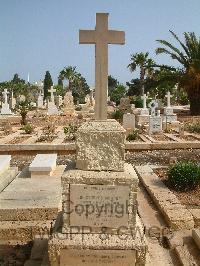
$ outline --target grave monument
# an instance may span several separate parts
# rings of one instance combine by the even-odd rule
[[[149,122],[149,133],[150,135],[156,133],[161,133],[162,131],[162,117],[160,115],[160,110],[157,110],[157,112],[156,112],[156,108],[158,108],[158,104],[156,100],[152,100],[149,104],[149,106],[151,110],[151,114]]]
[[[74,115],[75,113],[75,109],[74,102],[73,98],[72,91],[67,91],[64,97],[63,106],[65,107],[63,108],[64,114],[69,115]]]
[[[164,108],[163,122],[169,122],[169,123],[177,121],[177,115],[173,113],[173,108],[171,106],[170,100],[172,96],[169,91],[168,91],[166,96],[165,96],[167,99],[167,107]]]
[[[149,113],[149,109],[147,107],[147,101],[148,97],[145,93],[141,98],[143,99],[143,107],[140,111],[140,114],[136,116],[136,119],[137,125],[141,125],[148,124],[149,122],[150,117]]]
[[[9,106],[8,99],[7,95],[10,93],[6,90],[8,89],[4,89],[3,93],[1,94],[3,94],[4,102],[2,103],[1,114],[2,115],[11,115],[12,113]]]
[[[125,35],[124,32],[114,31],[108,30],[108,14],[98,13],[96,16],[96,29],[93,31],[80,30],[80,43],[92,43],[96,44],[96,64],[95,117],[94,121],[85,122],[78,130],[77,135],[77,158],[76,162],[70,164],[62,177],[62,198],[63,220],[60,232],[55,232],[52,238],[49,242],[49,257],[51,264],[55,266],[60,265],[70,266],[77,265],[96,265],[100,266],[129,265],[145,265],[146,247],[145,238],[140,235],[144,233],[139,218],[137,215],[137,194],[138,180],[136,172],[132,166],[124,162],[125,142],[125,131],[117,121],[113,120],[107,120],[107,91],[108,47],[109,43],[117,43],[124,44]],[[99,208],[101,205],[101,213]]]
[[[48,100],[48,115],[58,115],[59,113],[59,112],[55,104],[54,97],[54,92],[56,92],[55,88],[54,90],[52,85],[51,88],[49,91],[51,93],[51,97],[49,102]]]

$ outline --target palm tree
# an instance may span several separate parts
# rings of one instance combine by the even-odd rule
[[[181,41],[173,31],[169,31],[172,35],[179,44],[180,48],[176,47],[167,41],[163,40],[156,40],[165,47],[160,47],[156,49],[156,54],[168,54],[172,59],[177,60],[180,64],[182,68],[178,69],[179,75],[178,79],[180,87],[182,87],[186,90],[190,103],[190,110],[192,115],[200,115],[200,38],[197,38],[194,32],[184,33],[184,42]]]
[[[149,54],[147,51],[146,53],[140,52],[140,53],[136,53],[131,55],[131,62],[128,66],[128,67],[132,73],[134,71],[137,69],[138,66],[140,69],[140,95],[143,95],[144,93],[145,76],[151,76],[153,72],[153,67],[155,64],[155,63],[152,59],[148,58]]]
[[[71,91],[73,86],[73,84],[77,79],[77,72],[75,71],[76,67],[68,66],[69,67],[65,67],[60,73],[59,78],[62,80],[67,79],[69,83],[68,85],[69,91]]]

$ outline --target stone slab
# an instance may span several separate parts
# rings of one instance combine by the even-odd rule
[[[61,197],[61,175],[63,174],[65,167],[61,165],[57,167],[54,178],[49,179],[48,177],[41,178],[38,183],[38,179],[27,178],[26,176],[22,177],[18,177],[14,179],[10,185],[6,187],[0,195],[0,221],[26,221],[43,220],[47,220],[56,219],[58,212],[62,210]]]
[[[173,108],[171,107],[165,107],[164,110],[164,114],[165,116],[169,116],[173,115]]]
[[[137,115],[136,117],[136,121],[137,125],[140,125],[149,124],[150,116],[151,115]]]
[[[164,123],[168,122],[169,123],[178,121],[177,120],[177,115],[175,114],[171,114],[173,115],[165,115],[161,118],[163,118],[163,122],[166,122]]]
[[[146,262],[147,245],[144,233],[144,229],[138,216],[137,217],[137,232],[133,235],[123,235],[125,234],[118,235],[102,234],[104,235],[98,234],[84,234],[80,233],[76,234],[68,234],[54,233],[54,234],[49,242],[49,258],[51,265],[57,266],[61,265],[60,262],[60,255],[63,251],[61,250],[71,250],[72,254],[75,254],[77,250],[82,252],[87,251],[86,253],[91,251],[91,253],[89,254],[96,253],[98,249],[99,254],[101,254],[102,250],[106,250],[105,254],[111,250],[110,254],[116,251],[120,251],[122,255],[124,251],[128,251],[133,252],[133,263],[136,259],[136,265],[144,266]],[[125,253],[126,254],[130,254],[129,252]],[[109,263],[104,265],[110,265]],[[82,264],[76,264],[79,265],[84,265]]]
[[[117,228],[123,226],[128,226],[128,206],[129,202],[130,186],[95,185],[71,184],[70,187],[70,225],[75,226],[80,226],[103,227],[112,227]]]
[[[37,154],[33,161],[32,162],[29,167],[29,171],[32,172],[38,172],[43,173],[41,172],[51,173],[56,167],[57,154]]]
[[[18,169],[17,167],[13,167],[9,169],[4,172],[5,173],[0,174],[0,192],[2,192],[14,179],[17,175],[18,173]]]
[[[200,229],[194,229],[192,232],[192,236],[195,242],[199,249],[200,251]]]
[[[77,160],[76,167],[81,170],[114,171],[124,171],[125,140],[125,131],[121,125],[115,120],[108,120],[104,121],[92,121],[86,122],[78,129],[77,134]]]
[[[64,224],[63,230],[69,231],[71,226],[73,226],[78,223],[80,225],[90,226],[94,232],[101,232],[102,227],[105,226],[110,230],[116,231],[120,225],[132,228],[135,226],[135,221],[137,206],[137,194],[138,180],[137,175],[131,164],[125,164],[125,172],[91,171],[85,171],[74,169],[74,164],[69,165],[62,177],[63,208],[64,214],[63,222]],[[91,213],[90,219],[88,219],[88,215],[86,215],[86,207],[87,209],[87,213],[91,211],[95,205],[95,213]],[[74,216],[76,223],[75,224],[71,224],[70,215]],[[76,206],[79,206],[78,211],[71,213],[70,205],[74,211]],[[110,217],[105,220],[105,211],[109,212]],[[80,208],[85,211],[79,216]],[[96,214],[97,208],[100,215]]]
[[[136,251],[134,250],[81,250],[68,250],[62,249],[60,255],[60,265],[65,266],[75,266],[79,265],[92,266],[104,266],[102,265],[109,266],[133,266],[135,265],[136,255]]]
[[[11,157],[11,155],[0,155],[0,174],[4,172],[5,170],[9,169],[10,165]]]

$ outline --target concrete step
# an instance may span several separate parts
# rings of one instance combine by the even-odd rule
[[[18,173],[18,169],[17,167],[13,167],[0,174],[0,192],[1,192],[14,180]]]

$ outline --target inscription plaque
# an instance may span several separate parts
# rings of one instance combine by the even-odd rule
[[[121,226],[128,226],[128,211],[130,188],[130,186],[98,185],[74,184],[70,184],[70,226],[79,226],[102,227],[118,228]]]
[[[135,250],[72,250],[62,249],[60,255],[60,265],[65,266],[82,266],[80,265],[89,266],[105,266],[103,265],[112,266],[134,266],[135,264],[135,256],[136,258]]]

